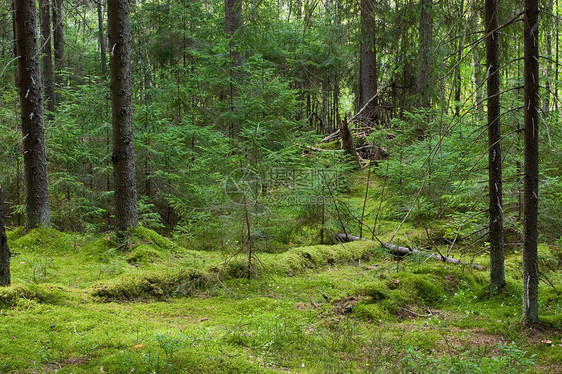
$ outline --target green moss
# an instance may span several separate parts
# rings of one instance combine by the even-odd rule
[[[144,264],[148,263],[152,263],[162,258],[162,253],[153,247],[145,244],[136,244],[127,255],[126,259],[128,263],[133,264],[138,264],[142,263]]]
[[[389,319],[393,319],[387,308],[383,305],[374,303],[359,302],[354,305],[353,310],[353,315],[356,317],[375,322],[388,321]]]
[[[101,282],[94,286],[91,291],[92,296],[106,302],[115,300],[118,301],[127,301],[139,299],[150,299],[148,298],[162,299],[174,296],[191,296],[195,291],[207,288],[212,280],[197,270],[190,269],[186,270],[170,270],[157,272],[153,271],[146,271],[135,274],[129,274],[107,282]]]
[[[36,251],[42,253],[58,254],[78,249],[77,235],[63,233],[53,228],[36,228],[21,236],[14,240],[10,245],[13,251]]]
[[[543,245],[539,245],[537,249],[538,253],[539,266],[540,270],[544,272],[551,271],[555,271],[559,268],[560,264],[558,255],[557,255],[556,251],[551,251],[550,247]]]
[[[12,286],[0,288],[0,308],[7,309],[19,309],[23,308],[26,309],[35,304],[40,303],[58,305],[62,305],[76,302],[78,299],[72,290],[63,286],[51,284],[44,284],[40,285],[34,284],[27,285],[17,284]]]
[[[369,297],[372,302],[376,302],[381,301],[390,297],[390,291],[386,284],[382,281],[376,281],[374,282],[364,283],[355,290],[354,293],[355,294],[361,295]]]
[[[9,241],[14,241],[24,235],[25,235],[24,228],[25,227],[21,226],[14,229],[15,230],[6,231],[7,236]]]
[[[37,301],[35,297],[35,293],[28,287],[20,284],[7,287],[0,287],[0,309],[7,309],[21,307],[28,307]]]
[[[165,238],[160,235],[153,230],[141,226],[137,226],[129,231],[130,240],[134,243],[140,242],[143,243],[148,244],[159,249],[163,251],[174,251],[179,248],[176,244]]]

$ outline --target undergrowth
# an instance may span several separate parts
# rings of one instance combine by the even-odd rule
[[[116,373],[268,373],[292,371],[306,373],[366,372],[371,373],[434,373],[549,372],[558,371],[561,319],[561,293],[546,285],[541,285],[541,315],[545,323],[543,329],[530,334],[519,328],[521,289],[517,264],[521,257],[517,253],[507,256],[507,287],[501,295],[484,299],[488,279],[486,272],[416,256],[394,258],[374,242],[365,241],[324,246],[295,247],[276,254],[260,251],[253,260],[254,273],[247,279],[247,254],[188,250],[143,227],[130,232],[125,243],[117,242],[112,234],[96,236],[62,233],[52,229],[36,229],[25,235],[19,229],[9,233],[11,249],[18,255],[12,259],[13,286],[0,289],[0,311],[4,326],[0,338],[0,362],[3,372]],[[561,279],[555,273],[558,250],[544,247],[541,263],[556,288],[560,289]]]

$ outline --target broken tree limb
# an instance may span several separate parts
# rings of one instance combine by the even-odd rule
[[[406,247],[403,247],[389,243],[381,242],[380,244],[386,249],[397,255],[419,254],[428,257],[435,258],[443,262],[450,263],[458,265],[466,265],[478,270],[484,270],[483,266],[475,264],[467,263],[460,260],[440,255],[435,253],[423,251]],[[368,241],[372,241],[372,240],[351,235],[347,235],[343,233],[339,233],[337,236],[338,240],[345,242],[357,241],[359,240]]]
[[[352,157],[356,169],[361,169],[361,164],[360,159],[357,153],[353,138],[348,126],[347,118],[341,119],[338,115],[337,120],[339,126],[341,142],[341,147],[348,155]]]

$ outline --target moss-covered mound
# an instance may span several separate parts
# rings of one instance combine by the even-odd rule
[[[353,306],[354,315],[370,320],[378,321],[431,315],[430,308],[438,306],[461,289],[480,289],[486,285],[486,276],[479,272],[471,272],[458,266],[446,265],[439,263],[416,266],[408,271],[401,271],[380,276],[368,283],[364,283],[354,289],[351,293],[357,302]]]
[[[20,308],[27,309],[38,303],[61,305],[71,304],[77,301],[77,295],[71,289],[59,285],[47,284],[36,285],[36,284],[27,285],[21,284],[17,284],[9,287],[0,287],[0,309],[16,309]]]
[[[27,233],[24,234],[21,228],[11,232],[8,235],[10,243],[10,246],[13,252],[28,251],[35,251],[41,253],[58,254],[75,250],[78,245],[78,236],[73,234],[65,233],[59,231],[53,228],[44,228],[42,227],[31,230]]]
[[[299,274],[307,270],[317,269],[328,266],[364,261],[371,259],[376,255],[384,255],[384,250],[380,250],[374,242],[359,242],[345,243],[334,245],[320,245],[295,248],[289,250],[281,254],[259,254],[259,260],[254,260],[254,270],[258,272],[267,272],[291,276]],[[235,277],[242,277],[247,275],[247,254],[241,254],[232,258],[224,264],[212,266],[210,271],[220,273],[221,277],[226,278]]]
[[[210,277],[199,271],[192,269],[186,270],[167,270],[158,272],[154,271],[147,271],[136,274],[130,274],[105,282],[101,282],[94,286],[91,291],[91,295],[103,302],[118,301],[129,301],[141,299],[157,299],[161,300],[169,297],[180,296],[192,296],[196,291],[207,288],[212,281]]]

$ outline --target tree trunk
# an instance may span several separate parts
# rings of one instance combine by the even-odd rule
[[[295,14],[296,20],[301,20],[302,18],[302,0],[296,0],[295,3],[295,9],[296,7]]]
[[[475,46],[472,51],[473,80],[474,84],[475,96],[476,118],[479,122],[482,118],[483,114],[482,85],[482,71],[481,67],[479,50],[478,46]],[[477,6],[473,4],[472,14],[471,16],[472,20],[472,24],[475,30],[478,30],[480,27],[480,22],[478,14],[478,10]]]
[[[52,20],[53,26],[53,42],[54,54],[55,76],[55,83],[60,87],[63,83],[63,76],[61,73],[64,68],[64,64],[63,60],[64,54],[64,44],[63,23],[62,6],[63,0],[53,0]],[[55,101],[60,102],[62,96],[58,93]]]
[[[230,65],[230,70],[229,91],[228,95],[230,102],[230,111],[234,114],[235,109],[234,100],[237,94],[236,89],[236,84],[240,82],[240,74],[239,69],[242,64],[242,60],[239,48],[239,31],[242,25],[242,0],[225,0],[225,21],[226,35],[229,41]],[[239,123],[233,119],[231,119],[229,125],[229,132],[231,136],[237,135],[239,130]]]
[[[0,286],[6,286],[11,283],[10,268],[10,250],[8,246],[7,236],[5,232],[4,217],[4,212],[3,191],[0,185]]]
[[[488,35],[486,42],[487,70],[488,74],[487,87],[489,162],[488,172],[489,180],[489,229],[490,251],[490,294],[497,294],[505,285],[504,256],[503,204],[502,187],[502,167],[500,109],[500,77],[498,51],[499,45],[498,18],[497,0],[485,0],[486,16],[486,31]]]
[[[21,106],[23,144],[24,164],[24,173],[26,204],[26,214],[25,231],[30,230],[41,225],[46,227],[50,226],[46,151],[45,146],[41,86],[38,57],[38,48],[36,30],[36,5],[34,0],[15,0],[15,6],[16,46],[18,58],[19,91]]]
[[[132,101],[132,85],[131,76],[130,53],[129,0],[108,0],[108,25],[109,45],[111,46],[110,63],[112,108],[113,146],[112,160],[113,164],[115,204],[116,212],[115,216],[117,233],[121,234],[129,228],[137,226],[138,222],[137,203],[137,194],[135,172]]]
[[[430,87],[432,83],[433,57],[433,21],[431,13],[432,4],[432,0],[420,0],[421,14],[420,12],[419,36],[418,76],[417,91],[419,98],[419,103],[421,107],[428,108],[430,107]]]
[[[544,89],[545,87],[544,93],[541,97],[543,102],[543,112],[547,114],[550,110],[550,100],[552,87],[551,86],[551,67],[553,58],[552,53],[552,46],[553,24],[552,17],[548,16],[546,19],[547,23],[543,25],[546,32],[545,39],[545,58],[541,61],[544,61],[545,66],[544,71],[545,76]],[[549,15],[553,14],[553,0],[547,0],[546,5],[545,14]]]
[[[525,117],[524,186],[524,241],[523,264],[523,323],[527,325],[539,323],[538,306],[538,288],[539,278],[537,244],[538,238],[537,224],[538,220],[539,154],[538,146],[539,142],[539,52],[538,47],[539,43],[538,0],[525,0],[524,35],[524,103]]]
[[[100,61],[101,73],[102,77],[105,77],[107,73],[107,58],[106,60],[107,53],[106,40],[104,30],[104,16],[103,3],[99,2],[97,5],[98,23],[98,40],[100,51]]]
[[[553,21],[556,26],[555,40],[554,47],[555,53],[554,66],[556,66],[556,69],[554,69],[554,97],[557,98],[554,102],[554,109],[558,112],[558,82],[560,69],[558,68],[560,65],[559,60],[560,62],[559,56],[560,48],[560,16],[558,13],[559,9],[558,4],[558,0],[556,0],[556,19]]]
[[[44,89],[44,94],[46,109],[50,112],[47,117],[48,120],[52,120],[55,109],[54,77],[53,72],[53,68],[51,30],[51,19],[50,15],[51,11],[50,0],[39,0],[40,12],[41,47],[42,63],[42,74]]]
[[[458,39],[457,54],[457,60],[455,66],[454,82],[455,84],[454,94],[455,108],[455,116],[458,117],[460,116],[461,102],[462,81],[461,72],[461,65],[464,46],[467,30],[464,26],[464,22],[461,23],[462,27],[463,37]],[[462,16],[463,20],[465,19],[464,12],[464,1],[461,1],[460,4],[459,14]]]
[[[361,0],[361,30],[360,53],[360,108],[367,104],[372,97],[376,95],[377,91],[376,51],[375,40],[375,25],[374,4],[373,0]],[[365,110],[366,118],[372,118],[374,113],[374,108],[376,105],[376,100],[373,100]]]

